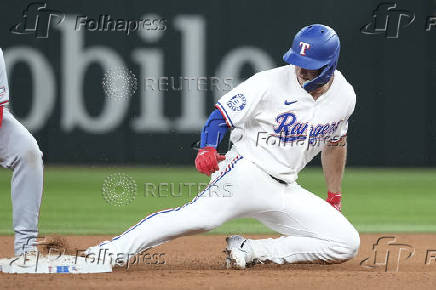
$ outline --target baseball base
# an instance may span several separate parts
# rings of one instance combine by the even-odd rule
[[[7,259],[0,259],[0,271],[7,273],[16,273],[21,274],[25,273],[48,274],[61,273],[68,274],[91,273],[101,273],[112,272],[112,266],[107,263],[103,264],[88,260],[83,257],[79,257],[68,255],[63,255],[61,256],[51,255],[29,254]]]

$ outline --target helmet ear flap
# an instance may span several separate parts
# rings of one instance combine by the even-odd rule
[[[319,70],[318,68],[318,76],[322,74],[322,73],[325,69],[327,66],[328,65],[326,65],[322,66]]]
[[[322,71],[317,77],[310,81],[307,81],[303,83],[303,88],[308,92],[310,92],[322,86],[328,82],[333,74],[335,70],[336,66],[336,62],[332,64],[327,65],[320,69]]]

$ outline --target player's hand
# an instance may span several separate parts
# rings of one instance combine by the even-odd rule
[[[200,149],[195,160],[195,165],[197,169],[200,173],[203,173],[209,176],[214,172],[218,170],[219,170],[218,163],[219,162],[226,159],[224,158],[227,158],[223,155],[218,154],[218,153],[214,147],[205,147],[201,149]]]
[[[342,196],[340,192],[336,193],[335,193],[328,191],[328,196],[326,200],[329,203],[336,209],[340,212],[342,207],[341,200]]]

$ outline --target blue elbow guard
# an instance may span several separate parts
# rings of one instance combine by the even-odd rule
[[[220,143],[227,132],[228,131],[228,127],[223,117],[218,109],[215,109],[210,115],[203,128],[201,135],[201,139],[200,148],[208,147],[212,147],[216,148]]]

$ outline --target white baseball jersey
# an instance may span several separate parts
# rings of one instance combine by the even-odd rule
[[[356,97],[353,88],[342,75],[339,71],[335,71],[333,81],[328,91],[322,95],[315,101],[312,96],[303,89],[299,83],[293,65],[288,65],[257,73],[220,98],[216,105],[225,118],[229,126],[233,127],[230,137],[237,152],[271,175],[288,183],[294,182],[297,178],[300,171],[330,142],[335,142],[347,134],[348,120],[355,107]]]
[[[5,104],[8,103],[9,99],[9,90],[5,64],[3,56],[3,52],[1,48],[0,49],[0,106]]]

